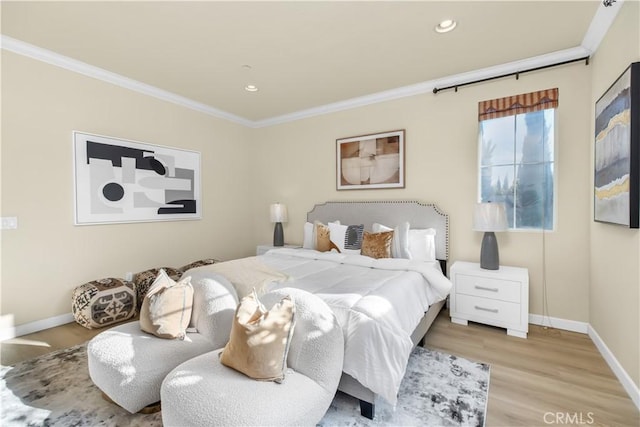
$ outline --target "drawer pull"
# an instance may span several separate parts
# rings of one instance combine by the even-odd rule
[[[474,306],[474,307],[476,310],[480,310],[494,313],[498,313],[499,311],[498,309],[494,309],[486,308],[478,306]]]
[[[494,292],[498,292],[500,290],[497,288],[492,288],[476,285],[474,285],[475,289],[481,290]]]

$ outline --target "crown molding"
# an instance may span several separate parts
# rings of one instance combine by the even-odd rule
[[[611,26],[622,6],[625,0],[618,0],[609,7],[605,7],[603,3],[601,2],[580,45],[591,53],[591,54],[595,52]]]
[[[252,127],[252,121],[215,108],[179,95],[103,69],[56,53],[5,35],[1,35],[0,42],[0,47],[5,50],[78,73],[86,76],[100,80],[162,100],[188,108],[212,116],[246,126]]]
[[[430,92],[436,87],[453,86],[471,81],[483,79],[521,71],[529,69],[581,58],[589,56],[590,52],[582,47],[568,49],[521,60],[450,76],[368,95],[354,98],[275,117],[253,122],[253,127],[258,128],[276,125],[316,116],[388,101]]]
[[[173,93],[73,59],[10,37],[0,34],[0,48],[94,78],[159,99],[169,102],[250,128],[262,128],[374,104],[431,92],[436,87],[452,86],[471,81],[479,80],[576,59],[592,55],[597,49],[616,17],[624,0],[618,0],[611,8],[600,4],[584,37],[580,46],[508,63],[454,75],[345,100],[274,117],[253,121],[224,111]]]

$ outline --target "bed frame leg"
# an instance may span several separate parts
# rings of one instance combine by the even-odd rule
[[[361,415],[369,419],[373,420],[375,415],[375,405],[372,403],[367,402],[362,400],[360,400],[360,405]]]

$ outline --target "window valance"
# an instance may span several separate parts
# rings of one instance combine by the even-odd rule
[[[558,105],[558,88],[539,91],[479,102],[478,105],[478,120],[480,121],[543,110],[551,108],[556,108]]]

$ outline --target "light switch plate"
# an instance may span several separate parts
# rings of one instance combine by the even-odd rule
[[[18,227],[18,221],[17,217],[2,217],[1,220],[1,229],[17,229]]]

